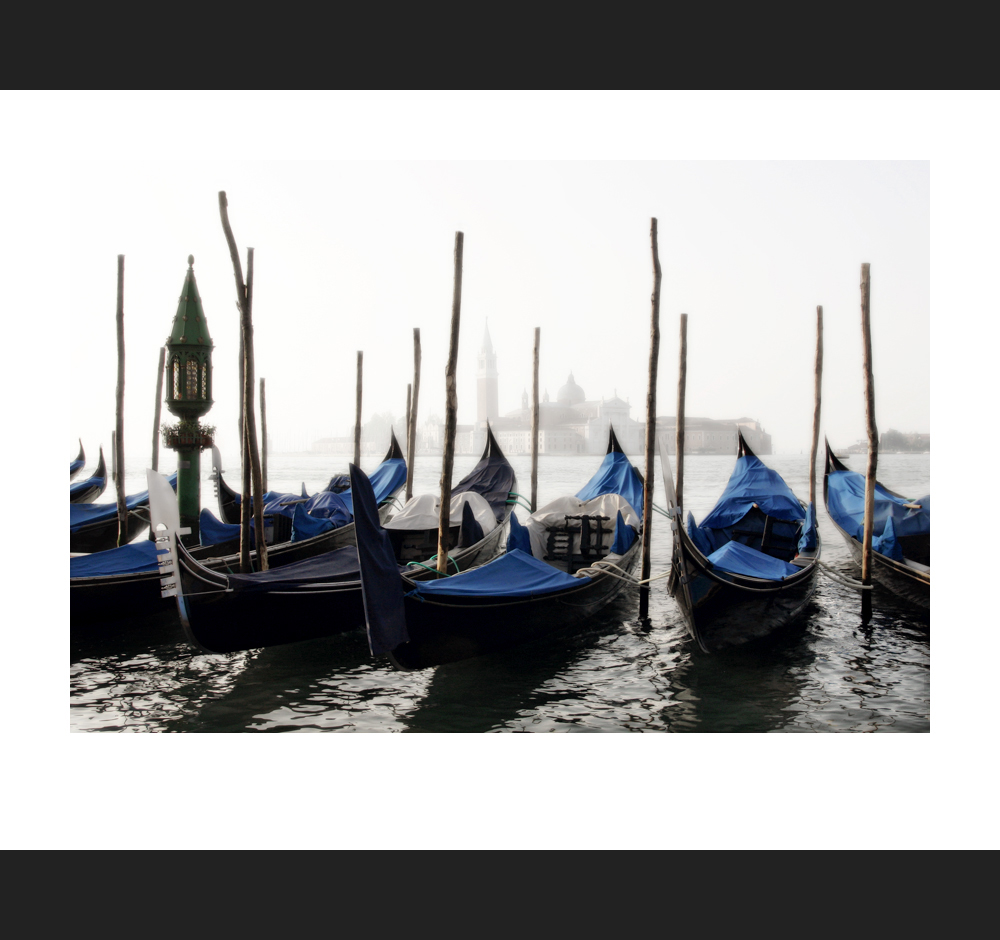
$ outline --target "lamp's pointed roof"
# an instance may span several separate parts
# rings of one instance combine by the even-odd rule
[[[202,345],[209,347],[213,345],[208,329],[193,269],[194,257],[189,254],[189,264],[170,335],[167,340],[168,344]]]

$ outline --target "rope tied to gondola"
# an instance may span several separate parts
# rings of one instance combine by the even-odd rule
[[[867,590],[871,591],[874,585],[864,583],[848,578],[831,568],[822,561],[817,560],[816,564],[819,568],[829,579],[842,586],[861,591]]]
[[[577,569],[573,576],[591,576],[599,574],[605,574],[638,586],[670,576],[670,570],[643,580],[638,578],[611,562],[601,560],[594,562],[590,567]]]

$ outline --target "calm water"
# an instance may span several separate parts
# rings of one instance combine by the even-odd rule
[[[71,640],[71,731],[189,732],[299,731],[424,732],[546,731],[793,732],[929,732],[930,618],[876,590],[874,618],[862,626],[859,594],[822,576],[808,616],[762,647],[705,655],[688,636],[664,579],[652,585],[649,627],[637,623],[638,591],[630,588],[601,617],[574,631],[554,635],[508,652],[415,673],[396,672],[386,663],[371,661],[363,631],[317,641],[229,655],[201,655],[187,647],[175,623],[120,622],[99,640]],[[291,453],[269,457],[269,487],[297,493],[303,481],[312,493],[347,466],[343,457]],[[692,457],[685,462],[685,503],[699,520],[713,506],[733,468],[733,457]],[[580,489],[601,463],[599,456],[540,458],[539,504]],[[929,455],[883,455],[879,462],[879,479],[894,490],[913,497],[930,492]],[[822,507],[819,512],[824,562],[854,577],[847,550]],[[764,457],[802,498],[808,495],[808,456]],[[671,555],[668,520],[653,514],[652,574],[666,573]],[[415,492],[432,492],[439,486],[440,456],[418,459]],[[512,457],[522,494],[530,494],[530,457]],[[142,467],[128,467],[127,492],[146,489]],[[456,479],[475,464],[473,456],[456,459]],[[203,504],[214,510],[212,484],[203,482]],[[665,505],[657,460],[655,503]],[[235,486],[238,464],[226,464],[226,478]],[[853,457],[849,465],[863,472],[863,457]],[[373,469],[378,459],[362,459],[364,469]]]

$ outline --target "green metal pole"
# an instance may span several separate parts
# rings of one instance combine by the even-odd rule
[[[190,527],[191,535],[181,537],[185,545],[200,545],[199,521],[200,511],[200,449],[196,446],[187,446],[183,445],[178,448],[178,478],[177,485],[178,505],[181,527]]]

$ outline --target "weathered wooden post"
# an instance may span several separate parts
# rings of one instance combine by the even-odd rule
[[[659,308],[661,277],[661,268],[658,256],[657,219],[652,218],[650,231],[654,281],[652,296],[651,329],[645,443],[645,467],[642,548],[641,581],[648,582],[651,570],[650,550],[651,546],[652,511],[654,488],[654,471],[656,416],[656,391],[659,345]],[[648,583],[643,583],[640,588],[639,619],[648,619],[649,593]]]
[[[405,428],[404,453],[408,453],[409,449],[409,433],[410,417],[412,390],[412,383],[407,383],[407,391],[405,417],[404,426]]]
[[[354,432],[354,464],[360,469],[361,422],[362,404],[362,380],[363,352],[358,350],[357,355],[356,400],[356,418]]]
[[[267,460],[268,450],[265,395],[265,380],[262,376],[259,381],[259,389],[261,420],[261,483],[263,492],[267,493]]]
[[[449,353],[446,369],[446,415],[439,523],[437,571],[443,574],[447,572],[450,526],[450,504],[457,421],[457,395],[456,378],[461,301],[463,247],[464,234],[456,231],[454,253],[454,281]]]
[[[863,345],[863,366],[865,386],[866,417],[868,441],[868,454],[865,491],[865,512],[862,547],[862,564],[861,579],[864,586],[862,593],[862,619],[865,623],[871,618],[872,610],[871,588],[872,548],[876,473],[878,450],[878,434],[875,420],[874,387],[870,323],[870,264],[863,263],[861,269],[861,302]]]
[[[165,365],[165,347],[161,347],[159,355],[154,412],[154,423],[152,439],[152,450],[151,467],[152,471],[158,471],[158,457],[160,438],[160,431],[161,409],[163,390],[163,377]]]
[[[530,504],[532,514],[537,510],[537,485],[540,417],[539,412],[539,369],[540,347],[540,328],[536,327],[534,333],[533,364],[533,386],[531,428],[531,495]]]
[[[124,409],[125,359],[124,336],[124,255],[119,255],[117,274],[117,299],[116,318],[117,352],[116,415],[116,432],[114,445],[115,465],[114,478],[115,482],[118,522],[118,536],[117,543],[119,547],[127,543],[127,512],[124,487],[124,460],[123,431]]]
[[[816,511],[816,464],[817,460],[821,409],[821,395],[823,352],[823,306],[817,306],[817,339],[815,368],[813,432],[810,462],[809,493],[809,500],[815,515]]]
[[[686,348],[687,314],[683,312],[680,316],[679,371],[676,426],[676,448],[677,476],[675,489],[676,505],[678,512],[682,509],[683,478],[684,426],[684,420],[686,381]],[[680,523],[683,524],[683,516]]]
[[[414,328],[413,332],[414,352],[414,371],[412,405],[409,415],[407,451],[407,477],[405,495],[405,502],[413,496],[414,467],[417,433],[418,398],[419,392],[421,357],[420,334],[419,328]]]
[[[219,203],[221,220],[232,260],[237,292],[237,302],[241,315],[241,340],[243,348],[243,379],[242,396],[244,468],[249,462],[253,496],[248,491],[245,476],[241,510],[241,572],[251,571],[248,503],[252,498],[256,533],[256,544],[260,570],[268,570],[267,552],[263,521],[263,493],[260,463],[256,439],[256,427],[253,405],[254,366],[252,312],[253,266],[253,248],[247,249],[247,280],[244,284],[237,247],[228,219],[228,204],[225,191],[219,191]]]

